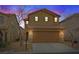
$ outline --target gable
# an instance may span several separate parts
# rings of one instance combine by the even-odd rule
[[[45,9],[40,9],[42,10],[38,10],[33,12],[28,15],[28,16],[36,14],[42,12],[40,13],[50,14],[50,15],[59,17],[61,16],[49,10]]]

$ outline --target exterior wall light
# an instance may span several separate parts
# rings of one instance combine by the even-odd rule
[[[26,25],[27,24],[30,22],[26,21]]]

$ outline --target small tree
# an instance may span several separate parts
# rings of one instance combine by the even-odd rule
[[[21,25],[21,22],[24,21],[25,11],[25,6],[19,6],[19,9],[17,11],[17,16],[19,25]],[[23,42],[21,32],[20,26],[19,28],[19,32],[20,30],[19,35],[20,39],[21,43],[20,41],[21,45],[22,45],[22,40]]]

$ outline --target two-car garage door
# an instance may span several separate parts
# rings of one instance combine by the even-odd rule
[[[47,42],[58,42],[59,40],[59,31],[34,31],[33,34],[33,40],[31,40],[35,43],[39,43],[44,42],[42,43]]]

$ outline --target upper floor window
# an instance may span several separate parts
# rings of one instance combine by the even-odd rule
[[[45,17],[45,21],[47,22],[48,21],[48,17]]]
[[[35,16],[35,21],[38,21],[38,16]]]
[[[58,20],[58,18],[56,16],[54,19],[54,22],[57,22]]]
[[[26,25],[27,24],[30,22],[26,21]]]

